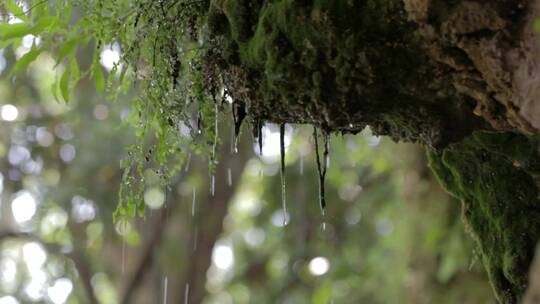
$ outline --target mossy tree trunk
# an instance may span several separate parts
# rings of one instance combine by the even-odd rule
[[[368,125],[378,134],[391,136],[395,140],[418,142],[428,147],[432,167],[445,187],[463,201],[464,217],[477,241],[496,294],[501,302],[514,303],[520,298],[526,286],[527,271],[540,235],[539,160],[540,101],[537,43],[533,28],[537,4],[532,0],[352,0],[316,1],[211,0],[206,21],[213,40],[219,47],[208,50],[205,70],[209,78],[225,86],[236,107],[245,111],[257,127],[262,122],[313,124],[328,132],[358,132]]]

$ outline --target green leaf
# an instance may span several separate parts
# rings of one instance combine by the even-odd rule
[[[15,1],[11,0],[5,0],[5,2],[4,4],[6,9],[11,12],[14,16],[26,22],[27,20],[28,22],[28,18],[25,14],[21,6],[17,5],[17,4]]]
[[[49,16],[49,10],[48,1],[42,1],[44,2],[40,3],[33,4],[32,11],[31,9],[31,14],[32,20],[37,20],[41,17],[45,16]]]
[[[77,83],[78,83],[80,76],[80,72],[78,63],[76,59],[74,57],[71,62],[71,89],[74,90]]]
[[[135,215],[136,207],[135,203],[131,202],[132,203],[128,204],[128,217],[134,217]]]
[[[71,64],[67,65],[66,64],[66,68],[61,77],[59,85],[60,91],[63,98],[65,102],[68,102],[70,97],[70,88],[69,88],[71,69]]]
[[[16,42],[18,40],[16,39],[8,39],[0,41],[0,49],[6,48],[8,46]]]
[[[142,202],[138,205],[137,212],[138,216],[142,218],[143,216],[144,218],[145,210],[145,204],[146,203]]]
[[[69,56],[73,56],[75,52],[76,48],[81,40],[82,39],[78,37],[68,40],[67,42],[63,43],[59,50],[58,56],[56,60],[56,65],[60,64],[62,60]]]
[[[540,32],[540,19],[539,21],[538,19],[534,21],[534,29],[536,32]]]
[[[49,32],[63,24],[63,21],[56,17],[48,16],[39,19],[34,26],[27,23],[20,23],[10,24],[4,23],[0,24],[0,37],[4,40],[15,38],[20,38],[26,35],[31,34],[38,34],[46,30]]]
[[[42,32],[46,29],[50,33],[53,29],[58,28],[66,22],[54,16],[46,16],[41,18],[40,18],[32,28],[31,33],[33,34],[37,34]]]
[[[30,63],[37,59],[37,58],[43,51],[43,49],[39,48],[32,48],[31,50],[24,55],[18,60],[16,62],[13,68],[10,72],[10,76],[12,76],[17,73],[19,73],[25,69]]]
[[[54,82],[51,85],[51,92],[53,96],[57,102],[59,101],[58,94],[58,81],[57,77],[54,78],[56,78]]]
[[[0,38],[1,36],[3,41],[4,40],[15,38],[19,38],[32,33],[32,29],[34,29],[29,25],[24,23],[20,23],[12,24],[2,23],[4,24],[0,24]]]
[[[103,74],[102,69],[98,60],[94,60],[94,62],[92,66],[92,75],[95,82],[96,90],[101,93],[103,93],[105,88],[105,79]]]

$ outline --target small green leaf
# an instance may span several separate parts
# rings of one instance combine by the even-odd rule
[[[534,21],[534,29],[536,32],[540,32],[540,19],[539,21],[538,19]]]
[[[40,18],[32,28],[31,32],[34,34],[38,34],[45,30],[49,32],[66,22],[56,17],[50,16],[46,16],[41,18]]]
[[[137,213],[140,218],[144,217],[145,211],[145,206],[144,202],[141,202],[138,207],[137,209]]]
[[[94,60],[94,62],[92,66],[92,76],[95,82],[96,90],[101,93],[103,93],[105,88],[105,80],[100,64],[98,60]]]
[[[18,23],[12,24],[2,23],[4,24],[0,24],[0,37],[2,37],[2,40],[6,40],[14,38],[20,38],[28,34],[31,34],[33,29],[30,25],[23,23]]]
[[[60,64],[62,60],[69,56],[73,56],[75,52],[76,48],[81,40],[82,39],[78,37],[68,40],[67,42],[63,43],[59,50],[58,56],[56,60],[56,65]]]
[[[57,102],[59,101],[58,94],[58,81],[57,76],[55,80],[51,85],[51,92],[53,96]]]
[[[128,206],[128,217],[133,217],[135,216],[136,206],[134,203],[130,203]]]
[[[71,88],[73,91],[75,87],[79,80],[80,74],[79,66],[77,61],[74,57],[71,62]]]
[[[5,8],[9,11],[16,17],[26,22],[27,20],[28,22],[28,18],[25,14],[21,6],[17,5],[17,4],[15,1],[11,0],[5,0]]]
[[[49,10],[48,1],[44,1],[41,3],[33,5],[31,12],[32,21],[33,20],[37,20],[41,17],[50,15],[49,14]]]
[[[25,69],[30,63],[37,59],[37,58],[41,53],[44,50],[40,48],[33,48],[18,60],[16,62],[13,68],[10,72],[10,76],[12,76],[17,73],[19,73]]]
[[[16,42],[17,42],[18,39],[8,39],[0,41],[0,49],[3,49],[12,44]]]
[[[70,91],[69,87],[71,70],[71,64],[67,65],[66,64],[66,68],[61,77],[59,85],[60,91],[63,98],[65,102],[69,102],[68,101],[70,97]]]

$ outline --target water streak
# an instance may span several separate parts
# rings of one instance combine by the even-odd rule
[[[184,304],[188,304],[189,298],[189,283],[186,283],[185,287],[184,300]]]
[[[196,195],[196,189],[197,188],[193,187],[193,193],[192,202],[191,215],[192,217],[195,215],[195,211]]]
[[[195,227],[194,233],[193,236],[193,251],[195,252],[197,250],[198,240],[198,227]]]
[[[301,152],[300,154],[300,175],[303,176],[304,170],[304,156]]]
[[[211,195],[214,196],[215,192],[215,175],[212,175],[211,178]]]
[[[189,170],[191,159],[192,155],[193,154],[189,153],[187,158],[186,163],[184,170],[186,172],[190,171]]]
[[[166,276],[164,277],[164,281],[163,298],[163,304],[167,304],[168,287],[168,277]]]
[[[228,168],[227,172],[227,176],[228,186],[232,186],[232,172],[231,168]]]
[[[281,182],[282,200],[283,218],[283,226],[287,225],[287,217],[288,211],[287,213],[286,195],[286,191],[285,168],[285,145],[284,141],[285,133],[285,124],[281,124],[280,127],[280,149],[281,163],[280,161],[281,166],[280,170]]]
[[[122,247],[121,260],[122,258],[121,265],[121,269],[123,275],[125,271],[125,243],[126,243],[123,237],[122,238]]]
[[[323,159],[321,160],[321,156],[320,157],[319,149],[318,136],[316,127],[314,127],[313,135],[315,143],[316,157],[317,167],[319,178],[319,203],[321,210],[321,212],[324,216],[326,204],[325,197],[325,180],[328,163],[329,158],[328,155],[329,154],[328,150],[328,138],[329,138],[328,134],[324,134],[324,144]],[[321,161],[324,163],[321,165]]]

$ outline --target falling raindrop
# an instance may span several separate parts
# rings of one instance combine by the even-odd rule
[[[168,277],[166,276],[164,277],[164,281],[163,298],[163,304],[167,304],[168,285]]]
[[[285,145],[284,141],[285,129],[285,124],[281,124],[280,127],[280,148],[281,164],[281,168],[280,172],[281,180],[282,201],[283,217],[283,222],[284,226],[287,225],[287,215],[286,192],[285,169]]]
[[[190,152],[187,157],[186,163],[184,171],[187,172],[189,171],[190,164],[192,155]]]
[[[314,127],[313,138],[314,136],[316,155],[317,167],[319,178],[319,201],[321,212],[324,216],[326,204],[325,197],[325,189],[324,184],[328,163],[328,134],[324,134],[324,145],[323,160],[325,164],[321,165],[321,158],[319,152],[318,136],[316,127]]]
[[[212,175],[211,178],[211,195],[214,196],[215,192],[215,175]]]
[[[198,236],[198,227],[195,227],[193,238],[193,251],[195,252],[197,250]]]
[[[214,163],[215,165],[216,159],[216,149],[218,137],[218,105],[216,101],[215,105],[214,114],[214,138],[212,150],[212,160]]]
[[[202,133],[202,115],[201,111],[198,111],[197,116],[197,133],[200,134]]]
[[[259,120],[257,123],[258,127],[257,125],[258,134],[257,138],[259,147],[259,153],[262,158],[263,154],[263,134],[262,130],[263,126],[263,123]]]
[[[227,175],[228,179],[227,180],[228,182],[228,186],[232,186],[232,172],[231,168],[228,168]]]
[[[230,152],[232,155],[235,151],[235,147],[234,145],[235,139],[235,123],[234,110],[230,110],[233,111],[233,120],[231,133],[230,148]]]
[[[217,164],[216,157],[216,150],[218,138],[218,104],[219,103],[215,102],[214,115],[214,139],[212,149],[212,162],[214,166]],[[215,177],[213,174],[211,177],[211,195],[214,196],[215,190]]]
[[[304,157],[303,153],[300,153],[300,175],[303,176],[304,170]]]
[[[122,247],[121,260],[122,258],[121,265],[121,269],[123,275],[125,271],[125,243],[126,243],[123,237],[122,238]]]
[[[240,132],[242,122],[246,116],[246,111],[244,106],[243,103],[235,102],[232,105],[232,111],[234,126],[234,130],[233,134],[234,134],[232,143],[233,145],[233,152],[236,153],[238,152],[238,140]]]
[[[184,300],[184,304],[188,304],[189,298],[189,283],[186,283],[185,288]]]
[[[195,210],[196,196],[196,191],[195,187],[193,187],[193,191],[192,204],[192,208],[191,212],[192,218],[195,214]]]

